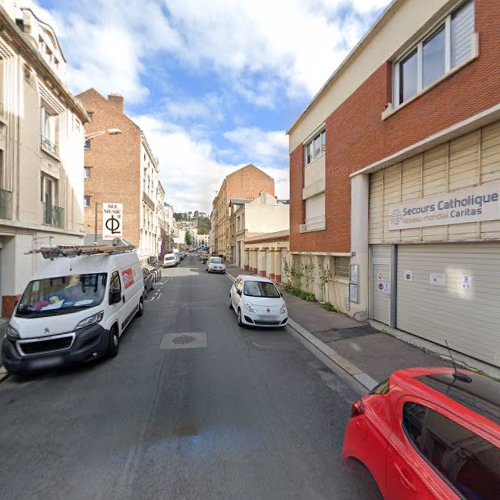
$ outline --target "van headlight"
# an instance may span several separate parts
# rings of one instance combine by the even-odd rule
[[[286,304],[282,304],[280,311],[281,314],[286,314],[287,312]]]
[[[9,324],[6,331],[6,337],[10,340],[14,341],[20,339],[20,335],[17,329],[16,329]]]
[[[253,313],[255,313],[255,309],[253,305],[251,304],[252,303],[246,302],[244,304],[247,310]]]
[[[98,323],[102,320],[104,315],[104,311],[101,311],[97,313],[82,320],[76,325],[75,330],[82,328],[88,327]]]

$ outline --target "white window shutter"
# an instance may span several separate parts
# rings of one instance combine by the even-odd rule
[[[454,13],[453,12],[451,23],[451,66],[456,67],[471,57],[472,53],[472,36],[474,32],[474,2],[470,1]]]

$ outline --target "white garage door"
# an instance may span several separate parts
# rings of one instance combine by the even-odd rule
[[[446,339],[451,348],[496,366],[500,365],[500,244],[478,243],[474,244],[422,245],[408,245],[398,247],[397,312],[397,328],[443,345]]]

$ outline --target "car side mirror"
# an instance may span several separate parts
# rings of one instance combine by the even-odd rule
[[[240,297],[242,295],[242,291],[240,290],[236,290],[236,292]]]
[[[110,292],[110,296],[109,301],[110,305],[120,302],[122,300],[121,291],[122,290],[116,289],[112,289]]]

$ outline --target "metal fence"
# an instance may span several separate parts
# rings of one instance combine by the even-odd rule
[[[0,219],[12,219],[12,193],[6,190],[0,189]]]
[[[43,205],[43,223],[47,225],[56,226],[54,227],[64,228],[64,208],[45,203]]]

